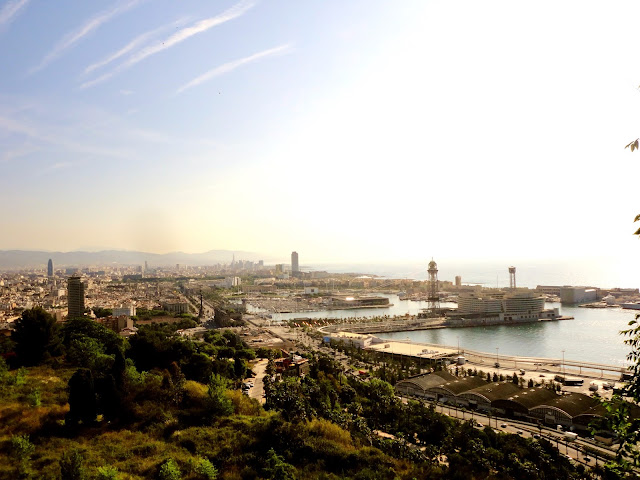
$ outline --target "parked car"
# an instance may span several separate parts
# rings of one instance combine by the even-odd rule
[[[507,428],[508,424],[507,423],[503,423],[499,426],[501,426],[501,428]]]

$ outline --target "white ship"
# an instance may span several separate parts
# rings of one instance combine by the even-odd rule
[[[640,310],[640,302],[634,302],[630,303],[624,303],[620,304],[621,307],[625,309],[627,309]]]

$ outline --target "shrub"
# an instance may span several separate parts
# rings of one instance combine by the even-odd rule
[[[159,480],[181,480],[181,474],[180,470],[177,465],[173,459],[169,458],[160,466],[159,472],[158,476]]]
[[[11,437],[11,449],[12,455],[16,460],[20,461],[24,461],[28,460],[33,453],[35,449],[34,445],[30,441],[28,435],[15,435]]]
[[[59,462],[61,475],[61,480],[84,480],[86,476],[83,465],[83,458],[79,451],[74,449],[63,454]]]
[[[30,442],[28,435],[14,435],[11,439],[10,448],[12,456],[16,461],[16,466],[19,476],[23,477],[28,475],[28,467],[30,458],[35,449],[34,445]]]
[[[97,475],[98,480],[118,480],[118,470],[114,467],[109,465],[98,467],[98,477]]]
[[[40,390],[36,388],[28,395],[28,402],[31,406],[36,407],[42,406],[41,405],[41,395]]]
[[[212,463],[208,459],[204,458],[199,458],[198,462],[195,468],[195,472],[202,477],[208,480],[216,480],[218,477],[218,471]]]
[[[14,377],[13,381],[14,385],[19,386],[23,386],[26,382],[26,377],[27,369],[23,367],[22,367],[20,368],[19,368]]]
[[[321,419],[315,419],[308,423],[309,433],[340,444],[344,446],[351,446],[352,442],[350,433],[339,426],[327,420]]]

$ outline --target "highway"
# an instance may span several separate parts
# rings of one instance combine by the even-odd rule
[[[591,443],[579,437],[574,441],[568,441],[563,433],[544,426],[540,428],[529,423],[492,416],[489,416],[468,410],[459,409],[452,406],[425,402],[434,405],[437,412],[462,421],[473,420],[485,426],[489,426],[497,432],[516,434],[520,431],[522,436],[532,438],[537,435],[548,440],[557,447],[560,452],[568,456],[573,460],[591,466],[603,464],[603,459],[612,457],[616,454],[610,449]],[[598,452],[597,456],[591,453],[585,456],[585,447],[591,452]],[[400,397],[404,403],[408,397]]]

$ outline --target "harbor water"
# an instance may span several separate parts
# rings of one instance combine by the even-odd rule
[[[425,330],[394,332],[379,334],[385,338],[446,345],[491,353],[511,355],[562,359],[563,353],[566,360],[587,361],[623,367],[628,364],[626,357],[630,349],[623,343],[624,337],[618,333],[628,327],[628,322],[634,319],[636,311],[617,308],[607,308],[597,309],[563,306],[549,302],[545,308],[560,308],[561,315],[574,317],[574,320],[567,320],[529,323],[513,325],[461,328],[449,328]],[[389,316],[419,313],[421,309],[427,307],[426,302],[417,302],[399,299],[398,295],[383,295],[389,298],[393,306],[386,308],[342,310],[273,314],[273,320],[286,320],[303,317],[312,318],[336,318]]]

